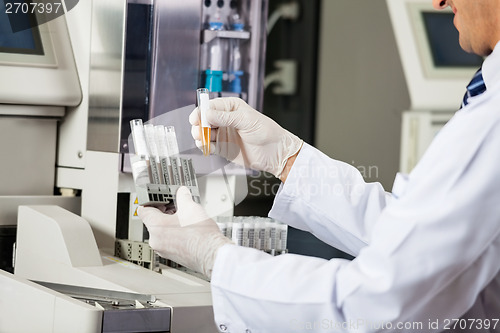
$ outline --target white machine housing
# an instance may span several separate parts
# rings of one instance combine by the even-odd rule
[[[213,316],[209,283],[181,272],[172,268],[164,267],[162,275],[99,251],[89,223],[79,216],[54,205],[20,206],[19,211],[15,277],[0,273],[0,313],[9,313],[14,303],[20,305],[20,300],[24,300],[22,305],[17,309],[24,309],[29,316],[29,320],[21,320],[19,316],[13,315],[11,319],[0,321],[0,332],[129,332],[133,331],[150,332],[155,323],[155,316],[150,315],[157,309],[171,309],[159,313],[156,322],[161,321],[163,327],[162,331],[175,332],[216,332]],[[73,300],[69,297],[23,279],[40,282],[46,282],[78,287],[84,287],[145,295],[154,295],[155,299],[146,312],[140,304],[137,312],[129,306],[106,309],[98,304],[94,305],[78,300]],[[102,313],[110,310],[114,316],[121,311],[131,316],[139,312],[136,320],[141,322],[135,330],[122,328],[120,323],[114,323],[114,330],[107,330],[106,318]],[[16,293],[9,292],[15,287]],[[116,326],[123,329],[117,331]]]

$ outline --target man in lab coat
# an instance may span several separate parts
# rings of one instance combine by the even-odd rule
[[[353,261],[338,259],[326,260],[289,254],[273,257],[257,250],[235,246],[219,232],[216,224],[207,216],[202,207],[192,201],[188,190],[182,187],[178,193],[178,211],[170,216],[154,208],[142,208],[139,214],[150,231],[150,245],[162,255],[204,273],[211,278],[215,321],[221,332],[252,332],[337,331],[363,332],[382,331],[411,332],[500,332],[500,0],[433,0],[434,8],[441,9],[450,6],[453,10],[462,48],[487,57],[480,73],[486,89],[479,94],[467,94],[463,106],[437,136],[420,162],[410,174],[397,176],[391,193],[387,193],[378,183],[365,183],[358,170],[348,164],[331,159],[238,99],[229,98],[213,100],[207,116],[214,129],[212,151],[231,160],[272,173],[283,181],[269,216],[311,233],[325,242],[355,256]],[[190,117],[194,139],[199,140],[198,109]]]

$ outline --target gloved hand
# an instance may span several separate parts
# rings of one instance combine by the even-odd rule
[[[233,162],[258,170],[266,171],[271,173],[279,179],[288,159],[301,149],[303,143],[301,139],[279,126],[275,121],[255,110],[240,98],[229,97],[210,100],[210,109],[207,114],[207,120],[212,127],[211,140],[215,142],[211,146],[211,151]],[[200,120],[199,110],[197,107],[190,115],[189,120],[192,125],[192,135],[198,147],[201,147]]]
[[[150,234],[149,245],[163,257],[169,259],[186,267],[202,273],[210,278],[218,249],[224,245],[233,242],[223,235],[214,221],[210,219],[203,208],[192,200],[191,193],[187,187],[180,187],[176,194],[177,212],[168,211],[165,213],[158,209],[153,207],[139,207],[138,211],[138,215],[146,226]]]

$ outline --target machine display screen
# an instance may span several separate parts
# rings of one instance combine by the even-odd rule
[[[5,2],[0,0],[0,53],[12,53],[38,55],[44,55],[44,53],[39,30],[36,24],[32,24],[34,19],[36,23],[36,18],[34,14],[28,13],[18,13],[14,15],[7,15],[5,8]],[[19,31],[17,32],[13,32],[11,26],[11,20],[15,20],[14,25],[21,26],[31,26],[34,28]]]
[[[453,23],[454,15],[453,13],[422,12],[424,24],[435,67],[471,67],[476,68],[480,67],[483,61],[482,57],[474,54],[468,53],[462,50],[459,43],[459,34]]]

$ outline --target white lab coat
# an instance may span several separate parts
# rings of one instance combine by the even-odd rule
[[[294,164],[285,185],[281,187],[269,216],[301,229],[309,231],[325,242],[357,257],[352,261],[338,259],[326,260],[290,254],[274,257],[252,249],[226,245],[219,250],[212,274],[212,293],[216,323],[222,331],[231,332],[367,332],[382,331],[405,332],[500,332],[500,48],[498,44],[494,52],[483,64],[483,74],[488,92],[472,99],[469,105],[458,112],[438,134],[419,164],[408,176],[397,175],[392,194],[386,193],[378,183],[365,183],[357,169],[350,165],[331,159],[309,145],[304,145]]]

